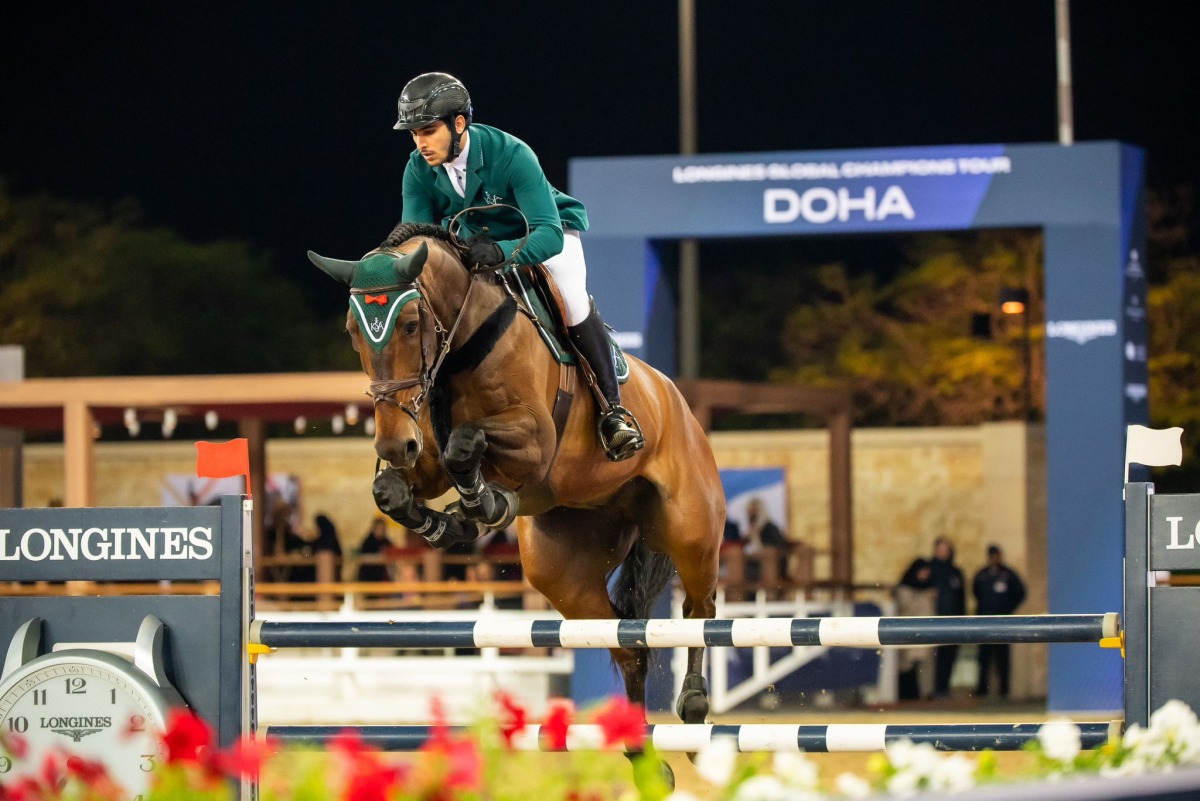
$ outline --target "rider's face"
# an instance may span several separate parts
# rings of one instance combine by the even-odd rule
[[[427,126],[411,131],[415,146],[431,167],[439,167],[448,161],[451,149],[451,130],[444,121],[439,120]],[[460,136],[465,127],[465,119],[460,116],[455,119],[456,134]]]

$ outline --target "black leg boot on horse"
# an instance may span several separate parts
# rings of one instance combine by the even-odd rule
[[[486,436],[479,427],[471,423],[463,423],[451,432],[443,456],[443,463],[450,478],[460,495],[460,500],[447,506],[447,512],[480,523],[490,529],[505,529],[512,523],[518,512],[518,499],[516,493],[496,483],[485,483],[480,469],[483,456],[487,448]]]
[[[568,328],[571,341],[580,357],[586,362],[595,381],[594,387],[598,408],[597,432],[608,459],[615,462],[628,459],[644,447],[645,441],[640,426],[632,413],[621,405],[620,391],[608,335],[603,321],[593,302],[590,315],[582,322]]]
[[[378,508],[396,522],[423,536],[430,545],[436,548],[447,548],[458,543],[473,542],[482,534],[475,522],[424,507],[416,501],[411,488],[397,471],[389,467],[378,472],[371,489]]]

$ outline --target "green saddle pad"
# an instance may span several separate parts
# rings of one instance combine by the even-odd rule
[[[527,272],[523,270],[508,270],[505,276],[522,300],[541,322],[540,332],[543,340],[559,363],[566,364],[575,364],[577,360],[572,349],[568,345],[560,331],[557,315],[550,312],[551,305],[543,296],[541,287],[534,286]],[[629,377],[629,367],[625,355],[613,337],[613,329],[606,324],[611,350],[615,365],[618,382],[622,384],[626,383]]]

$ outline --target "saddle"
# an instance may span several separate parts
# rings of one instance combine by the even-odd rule
[[[582,366],[570,341],[566,323],[565,305],[549,271],[541,263],[534,265],[511,265],[500,271],[499,276],[503,285],[516,302],[518,309],[533,322],[542,339],[560,366],[558,388],[551,413],[555,428],[556,458],[573,402],[577,384],[577,375],[584,374],[584,384],[589,386],[602,408],[605,402],[589,369]],[[629,377],[629,368],[625,355],[613,337],[613,329],[608,326],[610,350],[615,364],[618,383],[625,384]]]
[[[549,271],[542,264],[530,265],[514,265],[504,270],[501,278],[522,307],[522,311],[533,320],[545,344],[559,363],[566,365],[578,365],[578,359],[570,343],[566,324],[565,305]],[[610,348],[616,368],[618,383],[625,384],[629,379],[629,368],[625,355],[613,336],[614,330],[606,324],[609,336]]]

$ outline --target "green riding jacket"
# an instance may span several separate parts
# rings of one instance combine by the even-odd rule
[[[454,215],[468,207],[500,203],[516,206],[527,218],[531,233],[527,243],[515,260],[523,265],[541,263],[561,252],[564,239],[563,228],[586,232],[588,225],[586,210],[581,202],[559,191],[548,182],[532,149],[520,139],[492,127],[472,123],[469,129],[470,137],[465,197],[459,196],[443,166],[431,167],[415,149],[404,172],[402,222],[431,223],[447,227]],[[506,257],[511,257],[525,233],[525,224],[516,212],[502,208],[466,214],[460,220],[459,235],[464,239],[485,229],[502,249]]]

